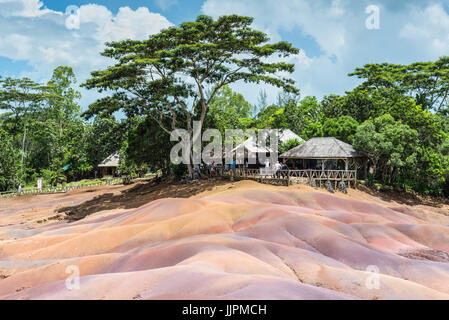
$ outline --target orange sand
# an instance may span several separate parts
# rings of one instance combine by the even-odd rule
[[[386,201],[359,191],[351,190],[349,195],[320,192],[304,186],[276,187],[244,181],[236,183],[223,184],[186,199],[167,198],[154,201],[139,207],[121,206],[111,210],[102,210],[76,222],[58,221],[64,215],[57,213],[61,206],[79,205],[104,193],[105,189],[95,189],[90,193],[75,192],[56,196],[41,196],[0,200],[0,299],[157,299],[161,298],[224,299],[449,299],[449,216],[447,207],[408,206]],[[67,266],[77,266],[81,276],[79,289],[66,289]],[[113,194],[120,193],[125,187],[110,187],[107,191]],[[380,271],[378,276],[367,271],[374,267]],[[371,287],[372,279],[378,279],[378,287]]]

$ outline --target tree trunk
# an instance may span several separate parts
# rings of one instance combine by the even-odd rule
[[[23,166],[24,161],[25,149],[26,133],[27,130],[26,125],[26,119],[24,122],[24,130],[22,142],[22,149],[21,162]]]
[[[187,165],[188,171],[188,175],[190,179],[193,179],[194,178],[193,169],[192,163],[188,163]]]
[[[190,157],[190,162],[188,165],[189,177],[194,180],[201,178],[200,164],[202,160],[201,140],[202,132],[203,120],[199,120],[199,127],[193,126],[193,133],[190,125],[190,131],[189,133],[192,138],[192,141]],[[199,158],[195,159],[195,154],[199,152]],[[198,146],[199,150],[195,150],[195,147],[197,147],[197,143],[199,144]],[[197,159],[200,163],[195,163]]]

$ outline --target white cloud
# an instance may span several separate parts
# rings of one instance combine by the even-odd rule
[[[380,7],[380,30],[366,30],[365,23],[367,16],[364,9],[373,2],[369,0],[292,0],[286,1],[258,0],[205,0],[201,11],[215,17],[226,14],[239,14],[255,17],[255,27],[269,34],[273,41],[286,40],[295,42],[296,46],[305,50],[298,56],[290,57],[288,61],[296,63],[296,70],[293,75],[303,95],[323,95],[333,93],[341,94],[357,85],[359,80],[346,76],[356,68],[367,63],[385,62],[398,63],[433,60],[449,52],[449,16],[438,0],[420,0],[400,1],[378,0],[374,3]],[[62,12],[57,12],[47,9],[43,1],[33,0],[0,0],[0,55],[15,60],[25,60],[34,70],[25,74],[37,80],[48,80],[53,68],[59,65],[69,65],[73,67],[80,82],[85,80],[91,71],[103,68],[112,61],[100,55],[106,41],[115,41],[128,38],[144,39],[171,24],[164,16],[154,13],[143,7],[136,10],[124,7],[115,14],[103,5],[91,4],[81,6],[79,11],[80,29],[70,30],[65,27],[66,15]],[[240,84],[235,88],[245,93],[251,102],[256,102],[259,90],[265,87]],[[97,93],[93,91],[83,91],[85,105],[97,97]],[[162,9],[172,6],[178,0],[156,0]],[[274,101],[277,91],[273,89],[269,97]],[[315,42],[319,52],[310,45],[310,39]],[[283,38],[283,32],[288,32],[289,38]],[[302,47],[301,38],[307,43]]]
[[[417,40],[422,48],[428,50],[430,55],[447,55],[449,52],[449,16],[441,5],[442,4],[434,4],[429,6],[424,10],[416,7],[411,10],[410,21],[404,26],[400,32],[400,36],[407,39]]]
[[[281,2],[277,2],[266,0],[251,0],[245,1],[231,0],[224,2],[217,0],[207,0],[201,10],[206,14],[217,16],[234,13],[255,17],[255,27],[267,33],[273,41],[286,40],[290,39],[281,39],[280,31],[298,32],[298,36],[303,35],[312,37],[324,53],[322,57],[313,59],[306,56],[307,50],[303,50],[300,55],[290,58],[288,62],[296,64],[296,70],[293,76],[297,80],[297,84],[303,94],[321,96],[332,88],[332,92],[341,88],[342,83],[328,83],[337,72],[342,73],[341,67],[332,62],[335,57],[339,60],[344,56],[346,48],[349,31],[346,24],[348,18],[347,7],[347,1],[334,0],[330,4],[327,0],[309,1],[300,1],[296,0]],[[274,102],[279,90],[267,87],[262,87],[269,92],[269,102]],[[250,100],[254,103],[257,98],[257,94],[261,87],[254,85],[252,90],[247,89],[251,96]]]
[[[178,0],[155,0],[157,5],[164,11],[168,10],[171,7],[178,4]]]
[[[79,16],[81,25],[92,23],[96,25],[96,31],[92,36],[100,42],[111,41],[117,41],[125,39],[145,39],[151,34],[159,32],[161,28],[165,28],[171,25],[166,18],[158,14],[152,13],[145,7],[141,7],[134,11],[128,7],[123,7],[119,9],[118,13],[114,16],[106,7],[94,4],[90,4],[80,7]]]
[[[407,64],[412,62],[433,60],[449,52],[449,16],[437,1],[399,1],[379,0],[374,3],[369,0],[352,1],[348,0],[291,0],[287,1],[253,0],[242,1],[238,0],[206,0],[202,8],[203,13],[216,17],[227,14],[237,14],[255,17],[255,27],[268,33],[273,41],[285,40],[290,41],[301,39],[313,39],[321,51],[318,56],[297,58],[296,70],[293,75],[303,95],[315,95],[319,97],[332,93],[341,94],[357,85],[359,80],[346,76],[355,69],[367,63],[386,62]],[[365,11],[367,6],[374,4],[379,5],[381,30],[367,30],[364,22],[368,16]],[[297,39],[282,39],[281,32],[288,32],[289,36],[297,32]],[[258,86],[252,90],[253,100],[257,98]],[[310,49],[310,41],[306,41],[305,55]],[[271,99],[274,101],[277,90],[271,90]],[[301,40],[295,44],[301,49]]]
[[[108,41],[117,41],[127,39],[146,39],[150,34],[154,34],[172,25],[166,18],[143,7],[133,10],[128,7],[121,7],[115,15],[104,6],[93,4],[84,5],[79,8],[79,29],[71,30],[67,29],[65,23],[68,16],[61,12],[56,12],[46,9],[40,1],[34,0],[24,0],[18,1],[0,0],[0,33],[0,56],[6,57],[15,61],[24,59],[34,70],[26,73],[21,76],[28,76],[38,81],[48,80],[54,68],[60,65],[68,65],[73,67],[79,82],[83,82],[89,76],[91,71],[101,69],[114,62],[100,55],[104,48],[104,43]],[[86,106],[97,97],[97,92],[82,90],[83,96],[82,105]]]
[[[35,0],[0,0],[0,10],[0,15],[7,16],[16,16],[31,17],[35,17],[43,15],[49,13],[57,13],[44,7],[43,2]]]
[[[322,49],[331,54],[337,54],[345,42],[346,30],[345,25],[346,15],[345,2],[333,0],[330,4],[328,0],[300,1],[296,0],[288,1],[252,0],[243,1],[231,0],[224,2],[220,0],[207,0],[202,7],[203,12],[210,15],[217,16],[234,13],[251,16],[256,18],[255,25],[267,31],[275,40],[279,40],[280,37],[278,33],[281,30],[288,30],[298,29],[303,33],[314,37]]]

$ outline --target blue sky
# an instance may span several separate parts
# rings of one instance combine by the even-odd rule
[[[157,12],[163,14],[167,19],[176,24],[193,19],[201,12],[201,7],[204,1],[202,0],[190,0],[186,1],[180,0],[127,0],[95,0],[77,1],[55,0],[42,1],[46,7],[53,10],[64,11],[70,5],[75,5],[80,6],[93,3],[105,6],[114,13],[118,12],[119,8],[127,6],[134,10],[138,9],[140,7],[145,7],[149,8],[151,12]]]
[[[73,67],[80,83],[84,81],[92,70],[104,68],[112,62],[99,55],[105,41],[114,41],[128,38],[143,39],[165,27],[194,19],[198,14],[207,14],[215,17],[233,13],[255,17],[254,26],[268,33],[273,41],[286,40],[301,49],[301,54],[288,59],[297,66],[293,76],[303,95],[315,95],[320,98],[331,93],[341,94],[357,85],[358,79],[348,78],[347,74],[362,64],[376,62],[407,63],[432,60],[444,55],[449,55],[449,0],[284,0],[188,0],[99,0],[77,1],[55,0],[0,0],[0,76],[29,77],[37,81],[48,81],[54,66],[69,65]],[[239,84],[233,87],[242,92],[250,102],[255,103],[260,90],[266,90],[270,101],[275,101],[278,91],[268,86],[245,85]],[[75,29],[67,28],[65,11],[70,4],[80,8],[79,12],[80,26]],[[365,10],[370,4],[379,9],[379,29],[369,30],[365,23],[369,15]],[[100,96],[97,92],[82,90],[83,98],[81,102],[84,108]]]

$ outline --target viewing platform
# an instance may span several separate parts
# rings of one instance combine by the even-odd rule
[[[325,186],[325,183],[329,181],[335,189],[338,187],[338,183],[340,182],[344,183],[346,187],[357,187],[357,170],[319,170],[315,169],[293,170],[280,170],[276,172],[271,169],[259,168],[261,169],[235,168],[220,168],[214,168],[214,172],[211,172],[210,168],[207,169],[207,174],[212,177],[214,176],[239,180],[248,179],[257,181],[263,183],[270,183],[280,185],[288,185],[302,183],[308,184],[314,186]]]

